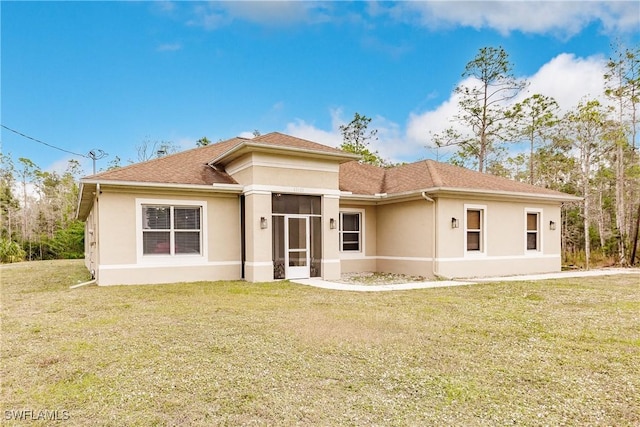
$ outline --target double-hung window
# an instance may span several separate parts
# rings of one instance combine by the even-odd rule
[[[471,206],[465,206],[465,248],[467,253],[485,253],[486,236],[485,223],[486,208],[477,206],[469,205]]]
[[[526,212],[526,247],[527,251],[540,251],[540,214],[537,212]]]
[[[357,252],[361,251],[362,242],[361,221],[361,212],[340,212],[340,225],[339,229],[340,239],[340,250],[344,252]]]
[[[202,254],[202,236],[201,207],[195,206],[151,205],[142,205],[142,237],[143,255],[169,255]]]

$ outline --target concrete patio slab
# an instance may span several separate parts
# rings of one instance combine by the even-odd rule
[[[326,289],[345,291],[368,292],[393,291],[458,286],[471,285],[481,283],[497,282],[541,280],[567,278],[603,276],[612,275],[629,274],[638,276],[638,285],[640,288],[640,269],[607,268],[603,269],[584,271],[568,271],[530,275],[524,275],[500,277],[480,278],[476,278],[456,280],[448,280],[402,283],[403,284],[372,285],[365,285],[351,284],[327,281],[316,278],[290,280],[294,283]]]

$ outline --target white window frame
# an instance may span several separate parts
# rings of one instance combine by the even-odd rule
[[[527,255],[538,255],[543,254],[543,223],[544,225],[543,216],[543,210],[538,208],[524,208],[524,253]],[[537,249],[528,249],[527,245],[528,241],[528,235],[529,231],[527,228],[527,214],[537,214]]]
[[[365,209],[353,209],[345,209],[339,211],[339,223],[338,227],[339,237],[339,251],[342,258],[351,257],[355,257],[359,258],[364,255],[365,241],[365,235],[364,231],[365,221]],[[342,220],[343,214],[359,214],[360,221],[359,228],[359,250],[343,250],[343,239]],[[354,233],[349,231],[346,233]]]
[[[137,263],[142,264],[169,265],[200,264],[205,263],[208,259],[207,201],[166,199],[150,199],[136,198],[136,243]],[[143,235],[143,216],[142,212],[144,206],[170,206],[172,209],[177,207],[200,208],[200,249],[200,254],[144,254]],[[173,223],[170,230],[172,235],[171,242],[174,238]]]
[[[465,257],[483,257],[487,256],[487,247],[488,233],[487,220],[488,212],[487,205],[469,204],[464,204],[463,219],[464,228],[463,241],[464,253]],[[469,230],[467,226],[467,212],[470,210],[479,210],[481,213],[480,223],[481,227],[480,232],[480,250],[468,250],[467,245],[467,232],[476,230]]]

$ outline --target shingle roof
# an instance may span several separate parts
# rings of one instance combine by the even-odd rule
[[[339,189],[360,195],[393,194],[437,188],[494,192],[510,192],[557,196],[565,194],[556,191],[510,180],[431,160],[426,160],[389,168],[385,168],[349,161],[340,165],[339,182]],[[273,146],[336,155],[348,154],[342,150],[285,134],[275,132],[249,139],[240,137],[156,159],[96,174],[85,178],[89,180],[135,182],[210,185],[214,183],[233,184],[238,183],[222,169],[211,167],[209,163],[244,145],[256,145]]]
[[[214,183],[237,183],[225,171],[218,171],[208,165],[209,161],[224,152],[245,141],[245,138],[234,138],[229,140],[147,161],[96,174],[85,178],[93,180],[166,183],[179,184],[193,184],[210,185]]]
[[[193,184],[210,185],[214,183],[236,183],[236,181],[223,170],[217,170],[208,165],[212,160],[218,158],[233,149],[243,144],[249,143],[255,145],[274,146],[335,154],[346,154],[342,150],[292,136],[274,132],[251,139],[238,137],[229,140],[147,161],[96,174],[85,179],[114,181],[168,183],[177,184]]]
[[[380,167],[366,164],[361,164],[357,161],[351,161],[340,165],[339,174],[339,189],[343,191],[349,191],[355,194],[372,195],[385,192],[383,188],[385,179],[385,169]]]
[[[256,144],[273,145],[290,148],[296,148],[330,153],[339,154],[345,154],[344,151],[336,148],[321,144],[311,141],[295,137],[277,132],[273,132],[268,134],[262,135],[249,140],[252,143]]]
[[[475,171],[453,165],[437,162],[429,159],[385,169],[359,163],[355,161],[340,165],[340,190],[351,192],[355,194],[372,195],[379,193],[391,194],[439,188],[446,189],[494,192],[526,193],[531,194],[555,196],[568,196],[565,194],[557,191]],[[377,173],[372,168],[378,169]]]

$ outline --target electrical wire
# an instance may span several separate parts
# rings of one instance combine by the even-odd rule
[[[0,124],[1,127],[5,129],[23,137],[44,145],[57,150],[85,158],[89,158],[89,156],[82,154],[77,153],[61,148],[57,147],[53,145],[32,137],[13,129],[6,126],[2,124]]]

